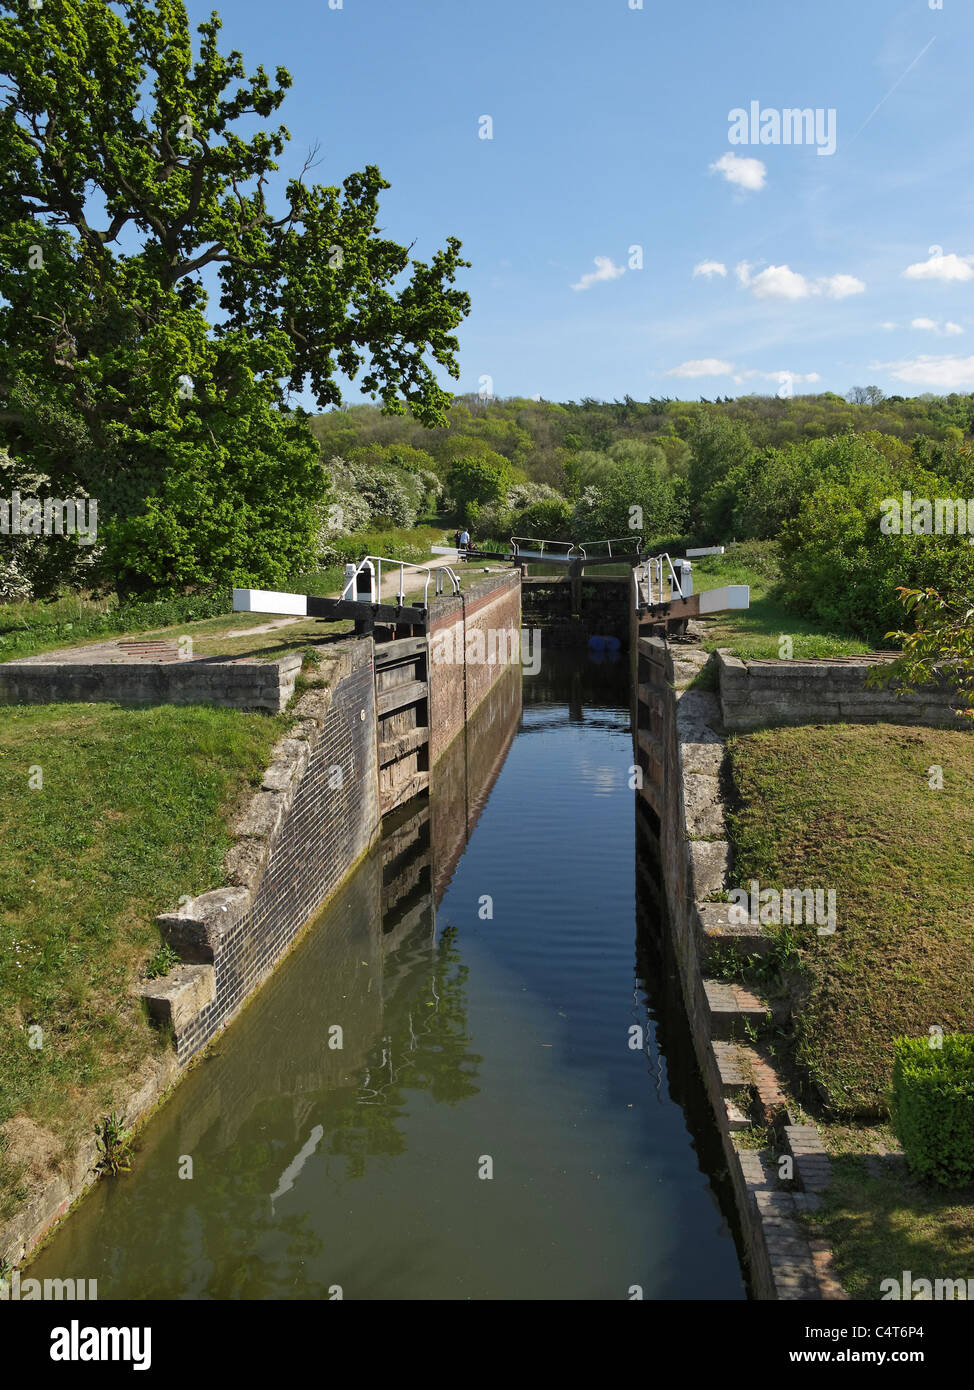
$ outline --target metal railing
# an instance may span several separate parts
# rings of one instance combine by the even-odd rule
[[[648,559],[644,565],[649,605],[653,605],[668,601],[664,596],[664,582],[669,578],[670,590],[670,598],[684,597],[682,586],[668,552]],[[637,574],[640,567],[635,565],[633,572],[636,587],[637,603],[639,592]],[[668,568],[669,574],[665,574]]]
[[[587,558],[591,549],[600,546],[608,546],[608,557],[613,557],[613,544],[617,547],[615,554],[621,557],[629,557],[633,554],[632,550],[627,551],[621,547],[628,545],[635,545],[635,552],[638,556],[642,549],[642,537],[631,535],[626,537],[596,540],[582,543],[574,543],[572,549],[577,551],[582,558]]]
[[[444,576],[449,577],[452,587],[452,591],[455,595],[461,592],[461,585],[459,579],[451,567],[445,565],[439,566],[435,569],[435,595],[442,595],[445,591],[443,587],[443,582]]]
[[[437,575],[435,593],[442,593],[440,574],[446,570],[452,582],[452,592],[460,593],[460,581],[449,566],[437,566],[435,570],[429,567],[381,556],[367,555],[360,560],[346,582],[341,595],[341,599],[356,598],[355,588],[357,579],[368,563],[375,573],[376,603],[382,603],[382,564],[399,568],[398,603],[400,607],[404,607],[405,589],[405,570],[416,571],[426,575],[422,605],[416,606],[428,607],[428,592],[433,573]]]
[[[520,545],[527,545],[539,547],[538,552],[532,551],[527,552],[528,558],[543,558],[545,547],[563,547],[566,556],[573,547],[573,542],[554,541],[537,538],[517,537],[511,537],[511,544],[514,556],[517,557],[521,554]]]

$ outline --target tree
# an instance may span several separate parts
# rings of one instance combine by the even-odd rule
[[[514,480],[514,473],[505,457],[487,452],[483,454],[455,459],[450,467],[447,480],[448,491],[454,502],[459,515],[464,521],[473,522],[482,506],[498,504],[505,500],[507,489]]]
[[[960,594],[946,595],[931,587],[920,589],[901,587],[897,592],[907,612],[916,616],[915,630],[890,632],[885,635],[902,643],[903,654],[889,666],[876,668],[867,675],[867,683],[874,686],[893,684],[901,689],[915,689],[945,676],[954,688],[954,708],[957,713],[974,721],[974,605],[969,597]]]
[[[36,10],[25,0],[0,0],[0,70],[5,76],[0,128],[0,423],[12,455],[49,480],[52,496],[85,492],[99,500],[99,559],[103,575],[125,592],[211,583],[277,583],[312,562],[327,484],[303,412],[290,407],[290,394],[308,388],[320,405],[341,403],[335,373],[361,377],[362,389],[393,413],[409,408],[424,425],[442,423],[448,400],[425,356],[457,376],[455,329],[469,308],[468,296],[451,287],[462,262],[455,237],[426,264],[378,233],[378,194],[388,186],[374,166],[348,176],[340,188],[304,183],[312,157],[271,203],[268,185],[289,135],[284,127],[253,130],[253,122],[278,110],[292,79],[278,67],[273,83],[261,66],[248,78],[240,53],[219,53],[217,14],[199,25],[196,55],[183,0],[48,0]],[[201,274],[209,268],[218,275],[220,317],[210,315]]]
[[[745,424],[713,411],[706,411],[700,416],[691,428],[687,441],[691,451],[687,475],[690,506],[690,523],[693,528],[701,527],[717,540],[724,539],[730,523],[730,515],[733,499],[721,486],[727,474],[749,461],[753,446]]]

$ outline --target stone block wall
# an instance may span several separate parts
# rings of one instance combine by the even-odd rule
[[[40,704],[60,702],[117,702],[123,704],[208,704],[275,713],[283,711],[292,697],[302,662],[299,652],[274,661],[219,661],[193,660],[156,663],[145,661],[52,661],[34,658],[0,664],[0,704]]]
[[[720,702],[725,728],[730,732],[744,732],[771,726],[840,722],[859,723],[884,722],[947,728],[970,728],[970,722],[952,711],[948,685],[931,685],[898,696],[893,689],[866,687],[867,673],[889,657],[867,656],[831,659],[744,661],[723,652],[718,654]]]
[[[665,893],[665,916],[698,1065],[723,1148],[752,1295],[761,1300],[842,1298],[842,1291],[831,1275],[828,1250],[814,1250],[798,1220],[798,1213],[828,1181],[827,1173],[806,1177],[796,1158],[800,1192],[781,1188],[766,1152],[736,1147],[734,1133],[749,1124],[732,1099],[746,1085],[741,1063],[745,1057],[765,1118],[788,1112],[776,1075],[740,1042],[742,1024],[749,1021],[760,1029],[768,1015],[765,1003],[738,984],[708,978],[708,953],[715,943],[748,956],[768,948],[759,925],[729,923],[726,902],[712,901],[731,882],[732,862],[720,785],[725,733],[717,695],[693,684],[709,661],[701,648],[672,644],[660,638],[641,638],[634,632],[635,701],[634,746],[643,774],[640,851],[654,859]],[[826,1164],[819,1140],[816,1156]],[[794,1154],[789,1129],[784,1132]]]

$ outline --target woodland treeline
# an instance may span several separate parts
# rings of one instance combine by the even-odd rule
[[[647,546],[762,540],[779,542],[784,586],[795,612],[878,639],[903,620],[897,589],[933,586],[948,593],[969,594],[974,586],[974,550],[965,534],[934,534],[921,506],[909,536],[883,531],[884,502],[908,492],[915,499],[971,498],[974,511],[974,394],[886,398],[875,388],[855,388],[849,396],[753,397],[695,402],[673,400],[555,403],[519,398],[485,401],[473,395],[455,398],[443,427],[428,430],[408,418],[357,405],[333,410],[310,421],[332,489],[330,525],[323,532],[323,551],[330,559],[344,554],[355,533],[366,527],[411,526],[419,519],[467,523],[480,539],[525,535],[580,540],[639,533]]]

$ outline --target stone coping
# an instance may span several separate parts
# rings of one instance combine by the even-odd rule
[[[897,653],[878,652],[839,658],[783,659],[740,659],[726,649],[719,649],[716,656],[721,712],[726,730],[745,732],[764,727],[836,722],[855,723],[887,722],[956,729],[971,729],[972,722],[952,709],[952,687],[945,679],[913,690],[867,686],[868,672],[895,659]]]
[[[710,1081],[707,1089],[714,1106],[745,1241],[750,1251],[752,1282],[759,1297],[806,1300],[847,1298],[833,1270],[831,1252],[825,1242],[809,1240],[799,1218],[801,1212],[815,1209],[830,1181],[830,1163],[817,1127],[793,1116],[780,1078],[771,1064],[737,1035],[750,1019],[760,1025],[771,1013],[762,1000],[741,985],[704,977],[709,954],[716,946],[741,958],[768,952],[772,943],[760,922],[730,923],[727,903],[712,899],[732,886],[733,854],[727,834],[721,775],[726,737],[720,702],[712,691],[691,686],[713,658],[699,648],[670,645],[660,638],[648,638],[666,671],[675,703],[675,734],[683,825],[691,925],[696,941],[696,980],[684,982],[689,992],[702,1000],[709,1019],[709,1039],[692,1030]],[[765,1120],[774,1122],[790,1163],[790,1178],[780,1181],[782,1171],[769,1151],[744,1147],[736,1136],[751,1126],[736,1101],[746,1091]]]

